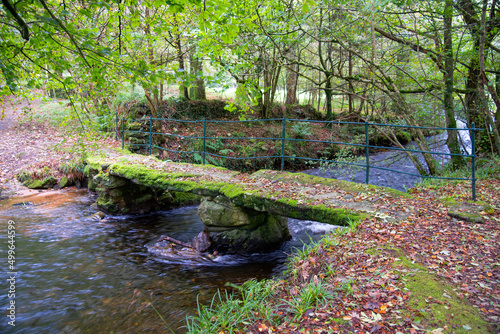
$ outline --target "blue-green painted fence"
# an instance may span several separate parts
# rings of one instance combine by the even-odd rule
[[[155,148],[173,153],[200,154],[202,158],[202,164],[206,164],[207,155],[220,158],[237,160],[279,158],[281,159],[281,170],[284,170],[285,159],[297,159],[324,162],[330,162],[354,166],[365,167],[366,181],[369,185],[370,168],[384,170],[424,178],[456,180],[466,180],[471,181],[472,199],[476,201],[476,195],[475,132],[482,130],[475,127],[473,122],[471,128],[453,129],[438,127],[430,127],[360,122],[327,121],[278,118],[274,119],[240,120],[236,121],[232,120],[225,121],[217,120],[184,120],[164,118],[127,119],[122,116],[121,123],[121,131],[119,126],[120,120],[117,114],[116,121],[116,130],[120,135],[123,149],[125,145],[125,133],[140,133],[149,135],[149,142],[144,144],[127,143],[131,146],[143,146],[149,148],[149,155],[154,147]],[[369,145],[369,126],[377,126],[401,128],[409,128],[441,131],[452,130],[469,132],[471,140],[471,154],[456,154],[441,152],[416,150],[415,149]],[[378,166],[370,165],[369,149],[384,149],[398,151],[406,151],[416,153],[426,153],[444,156],[459,156],[471,159],[471,178],[444,177],[416,174]],[[332,126],[346,124],[364,126],[365,144],[308,139],[286,138],[287,123],[300,122],[325,123]],[[313,142],[363,147],[365,148],[365,164],[350,162],[293,156],[286,155],[286,149],[285,144],[287,142]],[[272,156],[233,157],[207,152],[207,140],[251,140],[270,140],[281,141],[281,154]],[[214,123],[245,123],[248,122],[282,122],[282,134],[280,138],[266,137],[219,137],[207,136],[207,125]],[[202,139],[202,151],[180,151],[154,145],[152,141],[153,135],[160,135],[185,139]],[[198,124],[202,124],[203,133],[199,136],[185,136],[168,133],[158,133],[153,131],[153,121]],[[145,122],[149,121],[149,131],[126,129],[126,122]]]

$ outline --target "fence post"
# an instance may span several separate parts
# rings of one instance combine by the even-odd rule
[[[366,151],[366,173],[365,171],[366,177],[366,184],[369,184],[369,172],[370,166],[369,161],[370,163],[369,154],[369,140],[368,127],[368,123],[369,122],[365,121],[365,133]]]
[[[285,170],[284,169],[284,165],[285,149],[285,144],[286,126],[286,116],[283,116],[282,127],[282,148],[281,167],[281,171]]]
[[[202,160],[202,164],[205,165],[205,161],[206,143],[206,119],[204,116],[203,123],[203,145]]]
[[[472,122],[470,132],[471,141],[472,149],[471,153],[472,165],[472,198],[475,202],[476,198],[476,187],[475,183],[476,179],[475,174],[475,157],[476,157],[475,153],[476,149],[475,144],[475,126],[474,122]]]
[[[119,122],[119,118],[118,111],[116,111],[115,124],[115,140],[118,140],[118,135],[119,131],[118,127]]]
[[[122,120],[122,149],[124,149],[124,141],[125,125],[125,118],[123,115]]]
[[[149,122],[149,155],[153,154],[152,153],[152,118],[150,115]]]

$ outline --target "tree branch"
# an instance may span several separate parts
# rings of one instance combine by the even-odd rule
[[[401,44],[408,46],[415,51],[423,53],[429,56],[432,61],[436,64],[438,68],[442,71],[444,70],[443,65],[438,59],[433,51],[425,48],[419,45],[409,41],[403,39],[393,35],[383,30],[378,27],[375,27],[375,31],[376,31],[380,34],[388,39],[392,40]]]
[[[61,28],[68,36],[77,49],[78,52],[83,59],[85,63],[86,63],[88,67],[92,67],[91,66],[87,60],[86,57],[75,39],[74,39],[73,35],[69,32],[63,24],[52,12],[48,7],[45,1],[43,0],[39,0],[39,1],[52,18],[55,22],[56,21]]]
[[[26,23],[17,12],[14,6],[12,6],[8,0],[2,0],[2,3],[8,12],[10,12],[20,27],[19,30],[21,34],[22,38],[28,41],[30,37],[29,34],[29,28],[27,24]]]

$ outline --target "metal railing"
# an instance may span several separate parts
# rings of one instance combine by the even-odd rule
[[[454,129],[439,127],[411,126],[405,125],[387,124],[364,122],[352,122],[309,120],[280,118],[251,120],[206,120],[184,120],[164,118],[156,118],[128,119],[121,117],[121,130],[119,125],[120,119],[116,116],[116,132],[121,138],[123,149],[125,145],[125,133],[131,133],[148,134],[148,143],[127,143],[131,146],[140,146],[147,147],[150,155],[153,148],[179,154],[201,154],[201,164],[206,164],[207,156],[237,160],[260,159],[271,159],[276,158],[281,159],[281,168],[283,172],[286,159],[297,159],[327,163],[334,163],[365,168],[366,177],[365,182],[369,185],[370,169],[376,169],[394,172],[423,178],[457,180],[466,180],[471,181],[472,199],[476,200],[475,132],[480,131],[473,123],[471,128]],[[426,151],[414,149],[373,145],[369,144],[369,127],[388,127],[437,131],[455,130],[469,132],[471,143],[471,154],[457,154],[433,151]],[[441,156],[459,156],[471,159],[471,178],[423,175],[370,164],[370,149],[380,149],[424,154],[425,153]],[[330,126],[337,125],[351,125],[364,126],[365,143],[354,143],[323,140],[290,138],[286,136],[287,124],[294,122],[323,123]],[[361,163],[305,157],[286,155],[286,142],[302,142],[319,143],[363,147],[365,152],[365,163]],[[261,156],[233,157],[226,155],[222,155],[207,151],[207,140],[272,140],[281,142],[281,151],[279,155]],[[245,123],[248,122],[281,122],[282,126],[281,137],[239,137],[207,136],[207,125],[215,123]],[[166,122],[174,122],[190,124],[202,124],[202,133],[197,136],[186,136],[170,133],[158,133],[153,130],[153,121]],[[202,140],[202,146],[201,150],[182,151],[154,145],[153,140],[153,135],[158,135],[183,139],[189,139]],[[126,129],[126,122],[146,122],[148,131]]]

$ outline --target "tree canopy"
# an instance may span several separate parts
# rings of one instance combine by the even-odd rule
[[[392,114],[408,125],[422,124],[431,115],[445,116],[448,127],[455,128],[454,118],[458,117],[485,130],[478,138],[483,151],[500,153],[500,9],[498,0],[488,1],[464,0],[424,1],[376,0],[364,2],[294,0],[230,2],[215,0],[192,0],[156,1],[150,0],[86,1],[2,0],[0,15],[0,86],[3,94],[31,88],[61,89],[71,99],[79,101],[77,113],[82,119],[87,112],[106,112],[119,87],[125,83],[141,86],[152,113],[158,114],[164,95],[164,85],[178,85],[181,98],[203,100],[205,85],[236,85],[236,102],[249,104],[266,118],[280,96],[287,103],[309,103],[323,110],[328,119],[338,118],[341,111],[351,119],[383,119]],[[449,132],[449,143],[452,150],[459,150],[456,133]]]

